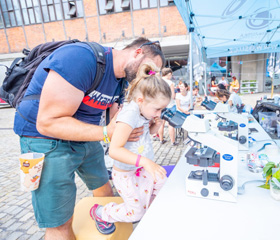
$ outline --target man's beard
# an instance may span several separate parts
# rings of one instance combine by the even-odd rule
[[[136,78],[136,75],[138,71],[139,67],[141,64],[143,60],[144,56],[136,62],[132,63],[127,65],[124,70],[126,75],[125,79],[130,83]]]

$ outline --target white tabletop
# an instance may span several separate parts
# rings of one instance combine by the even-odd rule
[[[208,239],[219,240],[256,240],[279,239],[279,226],[280,202],[271,198],[269,190],[257,187],[262,183],[251,183],[246,186],[244,195],[237,195],[237,203],[233,203],[192,197],[187,196],[185,192],[185,184],[187,164],[184,153],[169,177],[166,183],[128,240],[177,240],[185,239],[204,240]],[[239,173],[238,184],[239,186],[246,181],[251,180],[263,180],[261,173],[253,173],[247,170],[245,161],[239,161]],[[260,131],[252,135],[256,140],[270,140],[270,138],[257,122],[251,123],[249,127],[254,127]],[[261,142],[252,146],[258,150],[265,142]]]

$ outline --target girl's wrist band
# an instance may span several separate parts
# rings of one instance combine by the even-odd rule
[[[141,158],[141,155],[137,155],[137,158],[135,166],[138,167],[139,167],[139,163]]]
[[[103,139],[105,143],[110,143],[110,139],[107,132],[107,126],[105,126],[104,125],[103,130],[104,139]]]

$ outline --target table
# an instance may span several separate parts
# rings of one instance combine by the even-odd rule
[[[208,240],[256,240],[279,239],[279,223],[280,203],[271,198],[269,190],[258,188],[261,183],[254,183],[246,185],[245,191],[244,195],[238,195],[236,203],[225,202],[187,196],[185,192],[185,182],[187,165],[184,155],[184,153],[169,177],[166,183],[128,240],[179,240],[183,239]],[[248,180],[263,180],[261,173],[253,173],[247,170],[245,161],[239,161],[238,187]],[[261,148],[265,141],[262,140],[271,140],[267,133],[261,127],[256,121],[249,124],[249,127],[256,128],[260,132],[250,135],[261,142],[255,144],[250,150],[255,150]]]

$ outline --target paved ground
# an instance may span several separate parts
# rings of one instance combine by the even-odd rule
[[[44,233],[44,229],[38,229],[33,213],[31,202],[31,194],[28,192],[22,192],[19,188],[19,164],[18,159],[20,152],[18,136],[12,131],[13,123],[14,109],[10,108],[0,108],[0,184],[1,188],[0,197],[0,240],[11,240],[20,239],[24,240],[28,239],[32,240],[43,239]],[[179,159],[184,149],[182,142],[179,146],[173,147],[171,146],[170,141],[161,146],[157,140],[153,142],[156,158],[156,162],[162,165],[174,165]],[[85,197],[92,195],[77,175],[76,180],[78,190],[77,193],[77,201]]]
[[[10,108],[0,108],[0,184],[1,188],[0,197],[0,240],[14,240],[18,239],[23,240],[29,239],[32,240],[43,239],[44,233],[44,229],[39,229],[35,221],[32,208],[30,193],[20,191],[19,186],[19,165],[18,158],[20,153],[18,136],[15,135],[12,130],[13,124],[14,109]],[[184,150],[182,139],[180,139],[180,144],[175,147],[171,146],[170,141],[162,145],[157,141],[153,141],[153,145],[157,163],[163,165],[172,165],[176,164]],[[87,190],[85,186],[77,175],[76,180],[78,190],[77,193],[77,201],[87,196],[91,196],[91,192]],[[255,94],[253,95],[245,95],[241,96],[245,104],[255,105],[256,100],[266,94]],[[168,141],[168,137],[166,134],[166,138]],[[167,133],[167,127],[165,132]]]

